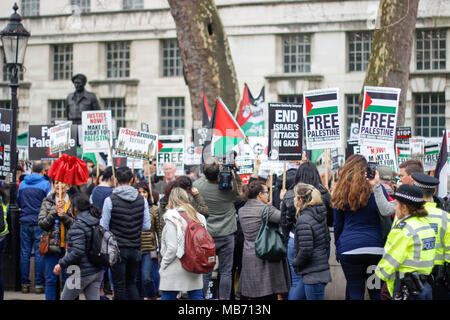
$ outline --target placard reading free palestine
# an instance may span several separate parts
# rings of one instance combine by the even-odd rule
[[[339,95],[339,91],[336,87],[332,89],[327,89],[308,91],[303,93],[304,99],[304,115],[306,130],[306,142],[308,150],[328,148],[334,148],[338,145],[339,147],[341,143],[341,136],[339,120],[339,103],[338,99]]]
[[[364,90],[363,111],[361,116],[359,140],[360,145],[369,144],[373,144],[374,146],[385,145],[393,145],[396,137],[396,127],[398,110],[399,98],[401,89],[397,88],[379,87],[371,87],[365,86]]]

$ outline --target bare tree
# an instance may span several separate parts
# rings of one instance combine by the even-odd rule
[[[183,62],[185,80],[189,88],[193,115],[193,120],[201,120],[202,114],[201,110],[202,96],[201,96],[203,90],[212,109],[219,95],[233,114],[239,103],[239,92],[236,74],[227,38],[214,0],[191,1],[181,0],[168,0],[176,26],[178,42]]]
[[[401,88],[397,125],[400,126],[404,124],[405,114],[405,103],[409,77],[409,69],[417,15],[418,4],[419,0],[380,0],[378,19],[379,26],[375,29],[373,36],[371,54],[370,56],[363,86],[375,86],[394,87]],[[362,106],[363,94],[363,88],[359,100],[359,105]]]

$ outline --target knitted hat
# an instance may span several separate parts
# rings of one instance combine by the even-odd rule
[[[418,187],[414,185],[404,184],[402,184],[392,196],[395,199],[405,204],[424,204],[425,202],[423,199],[423,194],[422,190]]]
[[[393,171],[388,166],[384,165],[378,165],[376,169],[379,173],[380,179],[389,181],[392,180],[393,176]]]

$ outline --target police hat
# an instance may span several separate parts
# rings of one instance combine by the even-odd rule
[[[436,178],[423,173],[422,173],[417,172],[412,174],[412,177],[414,181],[414,185],[415,185],[423,189],[433,190],[438,186],[440,181]]]
[[[402,184],[397,190],[392,197],[397,200],[403,203],[408,204],[424,204],[425,202],[423,199],[423,194],[422,190],[418,187],[414,185],[404,184]]]

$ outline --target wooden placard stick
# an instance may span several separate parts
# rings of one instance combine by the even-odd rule
[[[286,186],[286,168],[287,164],[285,159],[284,161],[283,168],[283,177],[282,186],[282,190],[285,190]]]
[[[274,171],[270,170],[270,179],[269,177],[270,185],[270,198],[269,203],[272,203],[273,201],[273,172]]]
[[[99,176],[99,171],[100,173],[99,166],[99,153],[97,152],[95,153],[97,165],[96,168],[96,177],[98,180]]]
[[[328,169],[330,165],[330,148],[329,150],[328,148],[324,150],[325,162],[325,186],[328,190],[329,188],[329,178]]]

